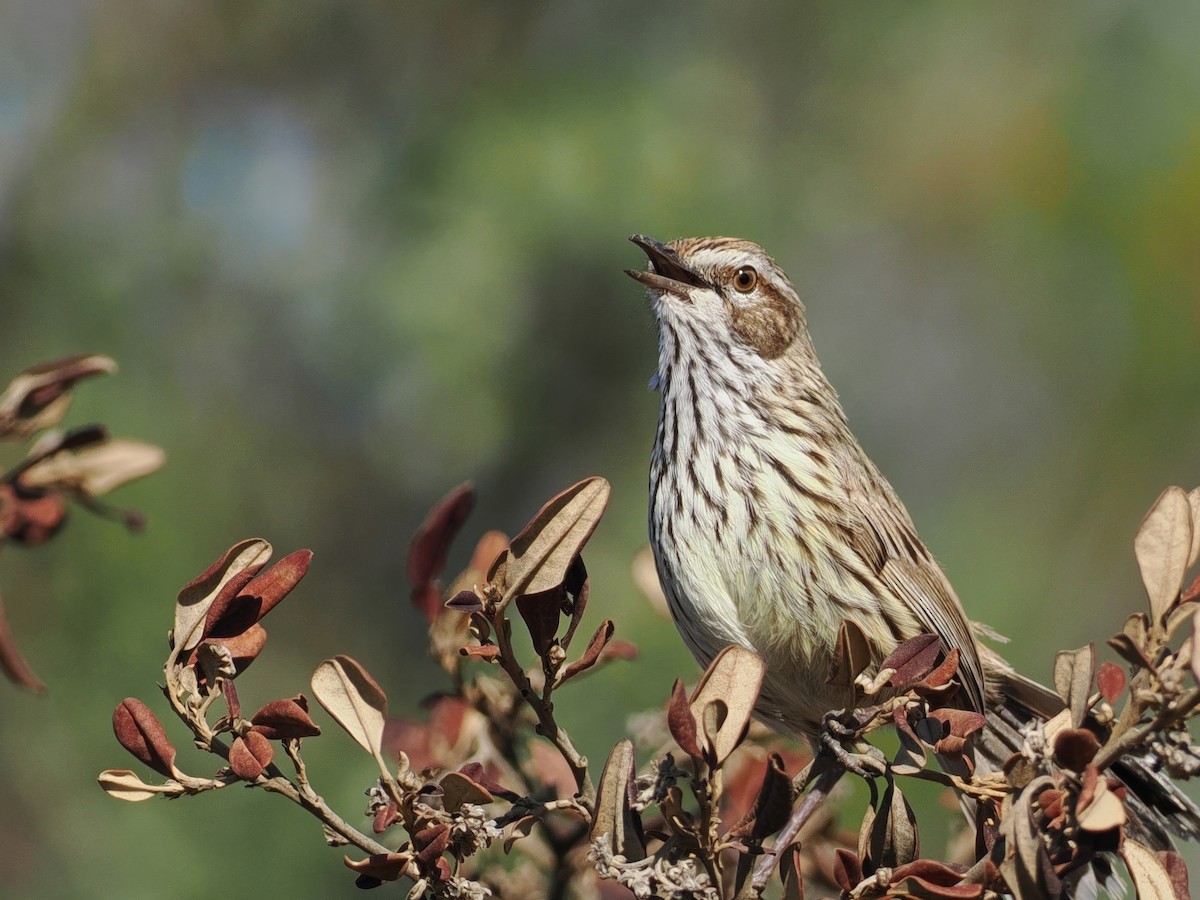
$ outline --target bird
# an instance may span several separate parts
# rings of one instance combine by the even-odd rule
[[[783,734],[816,739],[828,713],[854,703],[846,687],[828,683],[842,620],[853,620],[869,641],[876,667],[904,640],[931,633],[959,654],[957,706],[986,715],[980,763],[993,771],[1022,744],[1021,727],[1063,709],[1057,693],[1014,671],[995,651],[979,643],[961,602],[896,493],[854,437],[841,404],[816,356],[802,303],[787,275],[757,243],[732,237],[682,238],[665,243],[637,234],[629,239],[644,251],[649,266],[625,271],[646,288],[658,328],[658,365],[651,383],[661,396],[649,476],[649,533],[657,572],[673,619],[687,647],[703,667],[730,643],[755,651],[766,667],[755,716]],[[1113,770],[1133,788],[1131,803],[1145,802],[1154,845],[1171,846],[1168,830],[1194,838],[1200,831],[1200,810],[1145,760],[1122,760]]]

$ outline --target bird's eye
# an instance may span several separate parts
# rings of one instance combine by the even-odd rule
[[[758,280],[758,274],[754,268],[750,267],[741,267],[736,272],[733,279],[733,284],[736,290],[742,293],[750,293],[755,287]]]

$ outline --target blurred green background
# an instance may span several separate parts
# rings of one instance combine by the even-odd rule
[[[100,768],[137,766],[111,738],[111,710],[127,694],[154,703],[175,592],[235,539],[262,534],[282,553],[305,545],[317,554],[309,578],[267,622],[273,640],[240,691],[247,707],[304,689],[317,661],[343,651],[364,662],[402,712],[443,682],[425,661],[423,624],[406,603],[404,550],[429,505],[459,481],[474,479],[481,499],[466,533],[519,528],[549,494],[592,472],[613,481],[613,501],[588,553],[594,620],[609,614],[643,657],[596,675],[563,716],[598,765],[631,712],[663,702],[674,677],[696,675],[672,628],[649,611],[629,579],[629,561],[644,541],[645,478],[656,413],[654,328],[640,289],[620,271],[644,262],[625,236],[731,234],[756,239],[777,257],[807,302],[814,341],[861,440],[898,489],[972,614],[1015,638],[1006,652],[1028,673],[1047,677],[1053,649],[1106,638],[1143,600],[1130,545],[1139,518],[1165,485],[1200,483],[1200,5],[1191,2],[1023,4],[309,2],[15,1],[0,5],[0,383],[40,360],[88,350],[113,355],[122,372],[80,385],[69,423],[96,422],[167,448],[167,468],[113,498],[150,516],[141,537],[80,513],[50,546],[0,555],[0,587],[25,653],[51,690],[37,698],[0,683],[0,882],[11,897],[197,897],[235,886],[308,896],[356,896],[338,851],[325,849],[314,821],[279,798],[230,790],[172,803],[118,804],[94,785]],[[328,736],[307,743],[315,786],[347,815],[362,809],[371,762],[319,712]],[[211,762],[181,746],[181,765],[206,773]]]

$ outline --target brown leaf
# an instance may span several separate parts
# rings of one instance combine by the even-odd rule
[[[574,485],[551,499],[513,540],[508,551],[506,574],[508,584],[523,593],[540,593],[562,584],[573,561],[591,536],[605,509],[611,490],[609,483],[601,477],[593,476]]]
[[[35,692],[44,691],[44,685],[24,659],[16,644],[7,619],[2,599],[0,599],[0,666],[10,680]]]
[[[559,676],[559,684],[563,683],[572,677],[589,669],[594,666],[607,646],[614,632],[615,626],[611,619],[605,619],[598,628],[581,657],[567,665]]]
[[[835,850],[834,875],[837,886],[844,892],[850,892],[864,879],[863,867],[858,856],[850,850],[840,847]]]
[[[381,746],[384,724],[387,717],[387,698],[381,688],[360,664],[349,656],[339,655],[320,663],[312,677],[311,684],[314,696],[343,729],[385,768],[381,755]]]
[[[485,574],[489,572],[493,564],[504,550],[508,547],[509,539],[503,532],[491,530],[484,533],[477,543],[468,567],[470,571]]]
[[[753,651],[731,644],[720,651],[705,670],[693,694],[690,705],[699,735],[703,735],[705,756],[710,766],[721,766],[741,741],[752,716],[765,673],[765,663]]]
[[[487,789],[462,772],[449,772],[439,782],[444,792],[443,799],[443,808],[449,812],[456,812],[466,803],[482,805],[492,802],[494,798]]]
[[[388,803],[377,810],[373,818],[372,827],[374,833],[379,834],[385,831],[398,821],[400,817],[398,807],[394,801],[389,801]]]
[[[248,781],[255,781],[273,760],[274,749],[268,739],[256,731],[249,731],[234,740],[230,749],[229,760],[230,768],[238,777]]]
[[[915,815],[903,794],[893,780],[889,780],[872,825],[869,843],[868,857],[872,870],[882,866],[895,867],[911,862],[919,856],[919,840]]]
[[[590,840],[594,842],[602,838],[614,854],[622,855],[629,863],[645,859],[646,851],[640,818],[631,805],[634,795],[634,748],[631,741],[624,739],[616,744],[608,757],[597,788],[595,811],[589,833]]]
[[[113,731],[119,743],[144,764],[168,777],[174,777],[176,773],[173,763],[177,752],[154,713],[141,701],[135,698],[126,698],[116,708],[113,715]]]
[[[362,860],[352,860],[348,857],[343,858],[344,864],[349,868],[360,873],[359,886],[378,886],[379,882],[397,880],[404,875],[413,859],[412,853],[391,852],[384,854],[374,854]]]
[[[843,620],[840,625],[827,683],[839,686],[851,686],[856,678],[869,666],[872,656],[871,644],[860,626],[850,620]]]
[[[449,547],[473,508],[475,498],[473,485],[468,482],[458,486],[435,505],[430,511],[414,537],[408,553],[407,570],[414,604],[425,614],[428,621],[432,623],[440,610],[440,595],[433,582],[445,567]],[[430,604],[430,594],[434,600]]]
[[[1071,728],[1059,732],[1054,739],[1053,750],[1055,761],[1060,765],[1077,772],[1083,772],[1099,750],[1099,741],[1091,731],[1081,728]]]
[[[1117,699],[1125,688],[1127,679],[1124,670],[1113,663],[1106,661],[1098,667],[1096,679],[1098,689],[1105,700],[1112,705]]]
[[[760,789],[752,807],[730,830],[729,837],[737,841],[748,840],[758,843],[781,828],[786,824],[791,812],[793,797],[792,787],[781,756],[777,753],[771,753],[768,757]]]
[[[177,598],[173,636],[176,647],[182,654],[193,648],[201,639],[209,608],[223,590],[232,583],[246,584],[266,563],[272,554],[271,544],[261,539],[249,539],[237,543],[218,558],[207,570],[187,584],[180,592]]]
[[[1144,654],[1147,644],[1149,623],[1146,614],[1138,612],[1130,615],[1123,624],[1122,632],[1109,639],[1108,643],[1116,652],[1133,665],[1153,670],[1155,664]]]
[[[236,591],[225,591],[211,604],[206,618],[205,637],[232,637],[242,633],[265,617],[274,607],[292,591],[308,571],[313,555],[311,550],[302,549],[285,556],[265,571],[257,574]]]
[[[198,646],[190,658],[190,662],[194,663],[198,657],[200,646],[206,643],[221,645],[228,649],[233,661],[237,675],[241,675],[260,654],[265,646],[268,634],[263,626],[255,624],[242,633],[233,637],[216,639],[207,639]]]
[[[1187,492],[1177,486],[1170,486],[1159,496],[1143,520],[1134,539],[1134,548],[1142,578],[1150,604],[1151,614],[1156,621],[1162,622],[1178,597],[1190,558],[1193,536],[1192,511]]]
[[[678,746],[692,758],[701,758],[701,751],[697,737],[697,726],[683,682],[677,678],[674,684],[668,707],[668,727]]]
[[[497,645],[491,644],[479,644],[481,645],[465,646],[460,648],[459,652],[462,656],[487,660],[492,660],[500,655],[500,651]]]
[[[556,636],[566,594],[561,585],[543,592],[534,594],[524,593],[515,598],[517,609],[529,632],[535,653],[544,657],[554,642]]]
[[[300,693],[297,697],[272,701],[264,706],[252,717],[251,721],[257,731],[269,739],[299,739],[320,735],[320,729],[309,716],[307,699]]]
[[[416,861],[423,869],[428,870],[435,867],[436,862],[449,846],[450,829],[447,824],[440,822],[421,830],[413,835],[413,845],[417,852]]]
[[[886,658],[879,668],[892,668],[896,671],[889,681],[890,685],[903,688],[931,673],[944,649],[939,637],[932,634],[922,634],[903,642]]]
[[[514,803],[521,796],[516,792],[501,785],[491,775],[483,764],[477,761],[472,761],[461,766],[459,771],[474,782],[484,788],[487,792],[496,797],[500,797]]]
[[[444,607],[460,613],[469,614],[482,611],[483,605],[479,596],[474,590],[464,589],[445,602]]]

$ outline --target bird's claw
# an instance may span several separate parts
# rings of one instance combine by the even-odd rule
[[[820,748],[829,754],[844,769],[867,780],[883,775],[887,769],[886,759],[877,748],[859,743],[860,731],[862,723],[857,721],[856,711],[843,717],[837,713],[825,714],[819,733]]]

